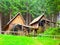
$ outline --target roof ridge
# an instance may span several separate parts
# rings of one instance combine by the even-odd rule
[[[43,14],[34,19],[30,24],[30,25],[38,21],[40,20],[38,19],[40,19],[44,16],[44,12]]]

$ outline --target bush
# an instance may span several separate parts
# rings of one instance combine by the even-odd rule
[[[54,28],[50,28],[45,31],[44,30],[44,34],[51,35],[60,35],[60,28],[58,27]]]

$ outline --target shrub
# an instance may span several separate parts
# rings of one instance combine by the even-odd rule
[[[50,27],[48,30],[47,28],[45,32],[44,30],[44,34],[51,35],[60,35],[60,28],[59,27],[53,28]]]

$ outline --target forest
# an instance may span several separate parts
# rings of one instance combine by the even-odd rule
[[[15,0],[17,1],[13,0],[0,0],[0,15],[2,12],[2,15],[9,15],[14,16],[17,12],[21,12],[22,15],[25,15],[27,13],[28,14],[29,12],[30,16],[31,14],[34,19],[36,16],[42,15],[40,14],[44,13],[48,16],[52,16],[50,17],[54,16],[53,17],[58,15],[60,10],[60,0]],[[4,11],[3,12],[3,10],[4,10]]]

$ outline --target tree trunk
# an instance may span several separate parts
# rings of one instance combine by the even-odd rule
[[[32,15],[29,14],[29,21],[28,23],[29,25],[32,20]]]
[[[12,17],[11,13],[13,11],[10,9],[9,13],[10,17],[10,21]]]
[[[60,20],[60,10],[57,15],[57,22],[59,22]]]
[[[0,12],[0,35],[1,33],[2,28],[1,25],[2,27],[1,23],[2,19],[2,14]]]
[[[28,13],[26,13],[26,25],[28,25]]]
[[[54,14],[52,14],[52,22],[55,22],[54,21]],[[54,27],[54,24],[52,23],[52,27]]]
[[[52,23],[52,27],[56,27],[56,24],[55,24],[57,21],[57,14],[52,14],[52,22],[56,22],[54,23]]]

